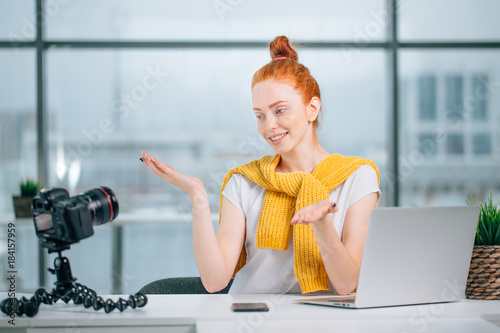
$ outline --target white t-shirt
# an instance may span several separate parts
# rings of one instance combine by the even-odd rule
[[[256,237],[257,226],[266,193],[266,189],[254,183],[241,174],[233,174],[221,194],[243,212],[246,218],[246,231],[245,246],[247,253],[247,261],[245,265],[236,275],[228,293],[288,293],[301,294],[300,286],[294,275],[293,236],[291,237],[286,252],[274,249],[258,249]],[[376,192],[380,199],[380,191],[376,172],[370,165],[362,165],[348,179],[329,193],[329,200],[337,203],[338,211],[332,215],[333,224],[338,234],[342,236],[344,219],[348,208],[354,203],[369,194]],[[334,291],[330,283],[330,293]]]

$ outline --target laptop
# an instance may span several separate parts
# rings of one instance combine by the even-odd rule
[[[462,206],[457,207],[382,208],[376,208],[371,212],[358,283],[357,292],[352,295],[305,298],[294,300],[299,303],[352,308],[365,308],[457,301],[464,298],[466,285],[479,215],[479,206]]]

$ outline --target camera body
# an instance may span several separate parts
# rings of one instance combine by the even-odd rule
[[[33,198],[32,203],[32,211],[35,229],[38,237],[45,243],[45,247],[52,248],[46,244],[53,244],[67,246],[78,242],[83,239],[90,237],[94,234],[93,226],[110,222],[116,218],[119,210],[118,206],[118,202],[113,191],[107,187],[101,186],[70,198],[69,192],[63,188],[45,188],[40,191],[39,195]]]

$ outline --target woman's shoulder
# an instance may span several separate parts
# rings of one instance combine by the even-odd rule
[[[226,186],[232,186],[229,184],[237,185],[238,188],[243,191],[248,190],[246,189],[262,188],[262,187],[252,181],[244,175],[241,173],[233,173],[228,181],[228,185]]]
[[[230,201],[244,213],[246,214],[256,201],[264,196],[266,192],[264,188],[256,184],[240,173],[236,173],[232,175],[223,191],[222,190],[222,195],[229,199]]]
[[[359,167],[355,170],[351,176],[351,177],[356,178],[372,179],[373,178],[378,179],[378,176],[376,171],[372,166],[368,164],[364,164]]]
[[[351,204],[355,202],[366,195],[370,193],[376,192],[379,200],[381,195],[378,175],[375,169],[370,165],[362,165],[354,171],[348,179],[344,183],[342,190],[348,191],[350,194],[350,200]]]

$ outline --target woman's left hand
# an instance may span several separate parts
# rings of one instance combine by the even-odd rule
[[[291,221],[291,225],[297,224],[308,225],[308,224],[317,222],[321,220],[330,213],[333,213],[338,211],[336,204],[331,202],[327,200],[323,200],[311,205],[309,205],[295,212],[295,213]]]

